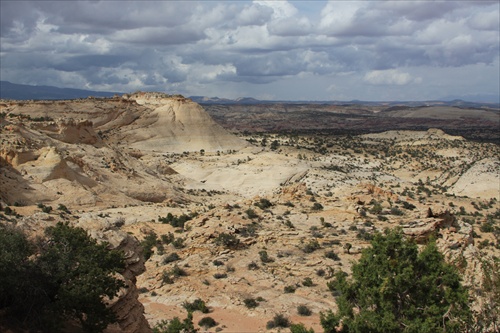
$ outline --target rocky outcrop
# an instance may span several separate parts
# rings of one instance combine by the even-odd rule
[[[121,145],[125,143],[127,147],[145,151],[167,152],[180,153],[187,151],[224,151],[243,148],[248,145],[247,142],[231,134],[215,122],[201,106],[188,99],[181,97],[168,97],[155,93],[144,93],[131,95],[128,100],[134,100],[141,106],[146,108],[147,112],[136,113],[136,119],[129,124],[123,126],[110,133],[109,140]]]
[[[110,249],[120,250],[124,253],[126,268],[121,274],[124,281],[127,287],[121,289],[120,294],[109,302],[110,307],[116,315],[117,319],[117,324],[113,325],[106,330],[107,333],[145,333],[152,332],[144,315],[144,306],[138,301],[139,293],[136,284],[136,277],[145,271],[145,264],[141,246],[136,238],[124,232],[118,230],[96,231],[90,228],[89,233],[98,240],[107,242]]]

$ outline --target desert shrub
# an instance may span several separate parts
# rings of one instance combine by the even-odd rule
[[[246,226],[239,229],[238,232],[242,237],[252,237],[256,236],[258,227],[256,223],[255,222],[251,224]]]
[[[171,244],[175,247],[173,248],[180,249],[185,247],[184,241],[185,241],[183,238],[179,237],[177,238],[175,238],[175,239]]]
[[[322,210],[323,210],[324,207],[319,203],[315,202],[312,207],[311,209],[315,211]]]
[[[388,221],[388,218],[382,215],[378,215],[377,218],[379,221]]]
[[[495,229],[493,223],[489,221],[482,223],[480,227],[481,232],[487,233],[492,232],[494,232]]]
[[[259,201],[259,202],[254,203],[254,206],[256,206],[263,210],[267,209],[273,206],[273,205],[268,199],[262,198]]]
[[[370,213],[375,214],[379,214],[381,213],[383,209],[380,203],[374,200],[372,208],[369,211]]]
[[[340,259],[338,255],[333,251],[330,250],[325,253],[325,257],[331,259],[335,261],[339,261]]]
[[[170,272],[164,271],[163,270],[162,277],[162,284],[173,284],[174,282],[173,278],[171,276]]]
[[[227,273],[216,273],[212,276],[216,279],[220,279],[227,278]]]
[[[310,277],[306,277],[302,282],[302,285],[306,287],[310,287],[314,286],[314,284],[311,278]]]
[[[305,253],[311,253],[315,251],[320,248],[320,245],[317,240],[312,240],[304,246],[302,250]]]
[[[244,299],[244,303],[246,307],[250,309],[253,308],[257,307],[259,305],[256,299],[252,298],[246,298],[248,299]]]
[[[203,317],[203,318],[199,320],[198,325],[205,328],[211,328],[216,326],[219,324],[211,317]]]
[[[176,216],[171,213],[168,213],[166,217],[158,217],[158,222],[171,225],[175,228],[184,228],[185,223],[190,220],[197,215],[194,214],[188,215],[183,214],[179,216]]]
[[[223,266],[224,264],[225,263],[220,260],[216,260],[218,259],[215,260],[212,262],[214,266]]]
[[[140,243],[142,247],[145,260],[148,260],[154,252],[153,251],[153,247],[155,247],[158,243],[158,239],[156,233],[152,232],[148,233]]]
[[[163,264],[166,264],[180,260],[180,258],[178,254],[174,252],[173,252],[163,258]]]
[[[175,235],[170,232],[167,234],[165,234],[161,235],[161,242],[166,245],[171,244],[175,239]]]
[[[338,310],[335,314],[331,311],[321,314],[321,323],[326,332],[333,332],[342,321],[341,332],[403,332],[410,328],[412,332],[462,332],[466,323],[470,321],[471,313],[468,304],[468,291],[461,286],[460,279],[455,267],[448,265],[434,243],[429,243],[420,253],[415,242],[405,239],[399,230],[387,231],[383,234],[376,234],[371,242],[371,247],[364,250],[359,261],[352,266],[352,277],[349,281],[344,272],[337,272],[333,280],[327,284],[336,297]],[[351,311],[355,306],[359,311]]]
[[[175,277],[187,276],[188,275],[186,271],[182,268],[176,265],[171,269],[170,274]]]
[[[69,214],[71,213],[68,208],[64,205],[63,204],[59,204],[57,209],[64,212]]]
[[[414,210],[416,207],[416,206],[412,204],[405,201],[402,202],[403,208],[410,210]]]
[[[297,288],[298,287],[291,285],[286,286],[284,288],[284,292],[287,293],[295,293],[295,292]]]
[[[262,263],[269,263],[274,262],[274,258],[273,260],[268,254],[267,251],[263,250],[262,250],[260,251],[259,252],[259,256]]]
[[[245,211],[245,212],[250,219],[258,218],[258,216],[253,209],[250,208]]]
[[[194,327],[192,320],[192,314],[188,312],[188,316],[182,321],[177,317],[175,317],[171,320],[163,320],[156,324],[153,328],[153,333],[193,333],[197,332]]]
[[[257,264],[253,261],[249,263],[247,267],[248,267],[249,270],[255,270],[259,269],[259,268],[258,264]]]
[[[373,235],[365,230],[366,229],[360,229],[356,235],[356,236],[358,239],[362,239],[368,241],[372,239],[373,237]]]
[[[223,246],[227,248],[234,248],[238,246],[240,242],[240,241],[237,236],[233,234],[225,233],[220,233],[215,240],[215,243],[218,245]]]
[[[293,333],[314,333],[314,331],[312,328],[308,329],[301,323],[297,324],[291,324],[290,328],[290,332]]]
[[[400,216],[404,215],[404,212],[400,209],[397,207],[392,207],[390,211],[391,215]]]
[[[312,312],[306,305],[300,305],[297,307],[297,311],[299,315],[304,316],[309,316],[313,313]]]
[[[207,313],[210,311],[209,310],[204,301],[198,298],[199,299],[196,299],[192,302],[186,302],[182,303],[182,306],[189,312],[199,311],[203,313]]]
[[[280,328],[286,328],[290,326],[290,322],[289,319],[282,314],[276,314],[273,318],[273,320],[267,322],[266,327],[267,329]]]

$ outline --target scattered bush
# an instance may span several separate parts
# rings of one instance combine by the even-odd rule
[[[180,260],[180,258],[178,254],[174,252],[168,255],[163,258],[163,264],[166,264]]]
[[[297,311],[299,315],[304,316],[309,316],[313,313],[312,312],[306,305],[300,305],[297,307]]]
[[[307,244],[305,245],[303,249],[302,249],[304,253],[311,253],[320,248],[320,245],[317,240],[312,240]]]
[[[290,329],[291,333],[314,333],[314,331],[312,328],[308,329],[301,323],[297,324],[291,324]]]
[[[286,328],[290,326],[290,324],[289,319],[282,314],[276,314],[273,318],[273,320],[267,322],[266,327],[267,329],[280,328]]]
[[[185,223],[190,220],[197,215],[195,214],[187,215],[183,214],[177,217],[170,213],[168,213],[166,217],[158,217],[158,222],[171,225],[175,228],[184,228]]]
[[[302,285],[306,287],[310,287],[314,286],[314,284],[311,278],[310,277],[306,277],[302,282]]]
[[[273,206],[273,205],[268,199],[262,198],[259,201],[259,202],[254,203],[254,206],[256,206],[263,210],[267,209]]]
[[[284,288],[284,292],[287,293],[295,293],[295,292],[297,288],[296,286],[288,285],[290,286],[285,286]]]
[[[323,209],[324,207],[319,203],[315,202],[312,207],[311,209],[314,211],[324,210]]]
[[[404,215],[404,212],[400,209],[397,207],[392,207],[390,211],[391,215],[400,216]]]
[[[218,259],[215,260],[212,262],[214,266],[223,266],[224,264],[225,263],[220,260],[216,260]]]
[[[182,303],[182,306],[189,312],[199,311],[203,313],[209,313],[209,310],[204,301],[198,298],[192,302],[191,303],[187,302]]]
[[[274,262],[274,258],[273,260],[270,256],[269,258],[267,251],[263,250],[261,250],[260,252],[259,250],[260,261],[261,259],[262,263],[269,263]]]
[[[175,247],[173,248],[180,249],[185,247],[184,240],[183,238],[179,237],[180,238],[176,238],[171,244]]]
[[[218,279],[227,278],[227,274],[225,273],[216,273],[212,276],[216,279]]]
[[[64,205],[63,204],[59,204],[57,209],[64,212],[69,214],[71,213],[68,208]]]
[[[258,264],[257,264],[253,261],[249,263],[247,267],[248,267],[249,270],[255,270],[259,269],[259,268]]]
[[[244,300],[244,302],[245,306],[250,309],[253,308],[257,307],[259,305],[256,299],[252,298],[248,298]]]
[[[192,314],[188,312],[188,316],[182,322],[178,317],[174,317],[171,321],[163,320],[156,324],[153,329],[153,333],[178,333],[182,332],[187,333],[193,333],[197,332],[194,327],[192,320]]]
[[[325,257],[331,259],[335,261],[340,261],[340,259],[338,255],[333,251],[330,250],[325,253]]]
[[[170,272],[171,275],[175,277],[187,276],[188,275],[186,271],[180,267],[176,265],[175,265]]]
[[[245,211],[245,212],[250,219],[258,218],[258,216],[253,209],[250,208]]]
[[[147,234],[140,244],[141,244],[143,250],[143,254],[146,261],[150,258],[153,253],[153,247],[157,245],[158,241],[156,233],[152,232],[148,234]]]
[[[205,328],[205,329],[214,327],[218,325],[218,323],[211,317],[203,317],[200,321],[199,319],[198,325]]]
[[[215,240],[215,244],[226,247],[227,248],[234,248],[238,246],[240,242],[239,238],[233,234],[224,233],[220,233]]]

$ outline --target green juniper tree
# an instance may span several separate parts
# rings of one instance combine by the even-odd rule
[[[77,320],[86,332],[100,332],[116,319],[113,312],[105,305],[104,297],[112,299],[125,284],[113,275],[124,268],[123,256],[120,252],[107,250],[107,244],[99,244],[82,229],[72,227],[67,224],[60,223],[45,230],[46,237],[35,244],[27,239],[20,231],[0,226],[0,308],[9,318],[11,322],[17,321],[18,325],[35,328],[42,331],[56,332],[66,320]]]
[[[438,251],[434,242],[429,243],[420,253],[414,241],[405,239],[399,230],[387,231],[383,234],[376,234],[371,243],[371,247],[364,250],[360,259],[352,268],[352,278],[348,279],[346,273],[338,272],[328,286],[335,296],[338,306],[338,312],[329,311],[321,314],[321,323],[326,333],[341,332],[379,332],[390,333],[405,332],[409,333],[460,332],[470,322],[471,314],[468,304],[468,292],[460,283],[460,277],[455,268],[444,261],[442,254]]]

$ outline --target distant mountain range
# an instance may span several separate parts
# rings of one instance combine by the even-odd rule
[[[232,104],[248,105],[257,104],[288,103],[311,104],[329,104],[334,105],[351,104],[374,105],[405,105],[410,106],[433,105],[448,105],[466,107],[475,107],[480,106],[486,103],[498,107],[500,104],[500,95],[485,95],[449,96],[445,97],[439,100],[429,101],[398,101],[382,102],[362,101],[358,100],[348,101],[291,101],[269,100],[260,100],[249,97],[243,97],[235,99],[229,99],[216,97],[196,96],[189,96],[193,101],[203,105]],[[111,97],[115,95],[121,95],[124,93],[118,92],[107,92],[68,88],[60,88],[52,86],[40,86],[17,84],[6,81],[0,81],[0,99],[29,100],[50,100],[69,99],[93,97]]]
[[[50,100],[67,99],[86,98],[90,96],[99,97],[111,97],[116,94],[120,94],[122,93],[95,91],[67,88],[60,88],[52,86],[40,86],[17,84],[6,81],[0,81],[0,98],[3,99],[28,100]]]

